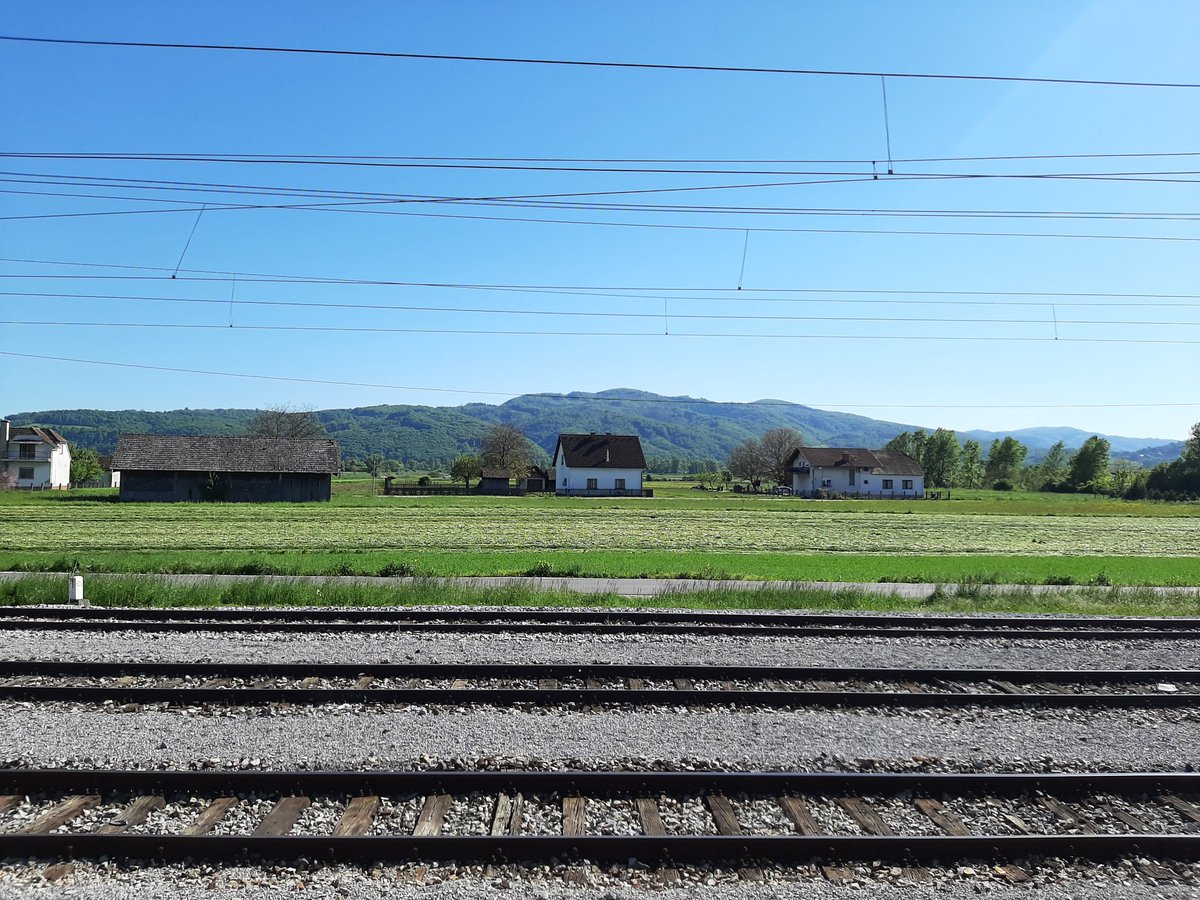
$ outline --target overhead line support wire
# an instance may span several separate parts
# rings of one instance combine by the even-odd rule
[[[254,45],[94,40],[38,37],[19,35],[0,35],[0,40],[15,42],[83,46],[279,53],[285,54],[474,62],[668,71],[847,77],[886,77],[912,79],[1098,86],[1199,89],[1200,83],[1184,82],[1128,81],[1106,79],[1058,78],[1045,77],[857,70],[812,69],[627,62],[549,58],[420,53]]]

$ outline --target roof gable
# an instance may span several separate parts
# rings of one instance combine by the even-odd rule
[[[56,446],[68,443],[66,438],[53,428],[38,426],[20,426],[10,428],[10,440],[25,440],[32,439]]]
[[[340,452],[337,442],[330,440],[292,440],[252,437],[121,434],[112,464],[116,471],[191,471],[216,472],[338,474],[340,470]]]
[[[565,465],[574,468],[612,468],[644,470],[646,463],[638,435],[590,434],[560,434],[553,459],[558,460],[560,452]]]

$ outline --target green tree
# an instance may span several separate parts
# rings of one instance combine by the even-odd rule
[[[954,431],[939,428],[925,439],[922,447],[923,455],[919,459],[924,469],[928,483],[936,487],[951,487],[956,483],[960,462],[961,449]]]
[[[959,470],[958,486],[969,488],[980,488],[984,485],[985,472],[981,444],[975,440],[967,440],[963,446]]]
[[[1072,458],[1067,478],[1069,483],[1077,489],[1089,488],[1094,490],[1107,488],[1110,480],[1110,444],[1108,440],[1095,435],[1088,438]]]
[[[465,486],[469,491],[471,479],[482,477],[482,463],[478,456],[467,454],[458,457],[450,467],[450,477],[455,480],[463,480]]]
[[[985,467],[985,483],[992,484],[1001,480],[1012,482],[1017,481],[1029,449],[1011,436],[1006,436],[1003,440],[997,439],[992,442]]]
[[[1045,481],[1057,482],[1062,480],[1067,473],[1070,462],[1068,451],[1064,441],[1058,441],[1049,450],[1040,465],[1040,474]]]
[[[71,446],[70,482],[74,484],[81,484],[99,481],[103,478],[104,472],[101,466],[98,453],[93,450]]]
[[[1112,460],[1110,471],[1110,485],[1114,494],[1118,496],[1127,496],[1133,486],[1144,474],[1142,467],[1133,461],[1125,459]]]

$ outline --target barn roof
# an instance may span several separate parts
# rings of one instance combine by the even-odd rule
[[[198,436],[135,434],[120,434],[112,465],[116,471],[191,471],[214,472],[336,474],[341,471],[339,445],[334,440],[294,440],[254,437]]]
[[[566,465],[570,467],[601,468],[646,469],[646,463],[638,435],[590,434],[559,434],[555,455],[556,459],[561,448]]]

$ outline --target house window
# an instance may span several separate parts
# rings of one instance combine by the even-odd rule
[[[590,491],[598,489],[598,480],[595,478],[588,478],[586,482],[586,488]]]
[[[626,482],[625,479],[615,479],[614,486],[616,490],[624,490],[626,486]]]
[[[18,478],[21,480],[33,480],[34,476],[34,467],[20,467],[18,470]]]
[[[882,488],[886,490],[890,490],[894,488],[893,487],[894,481],[891,479],[882,479]]]
[[[851,467],[848,471],[848,482],[849,486],[855,486],[855,469]]]
[[[36,445],[31,443],[23,443],[19,445],[19,458],[25,460],[31,460],[36,458]]]
[[[821,483],[821,487],[832,487],[832,479],[823,479]]]
[[[902,483],[903,490],[909,490],[913,489],[913,480],[909,479],[905,479]]]
[[[562,485],[564,488],[568,487],[568,480],[565,476],[562,481]]]

